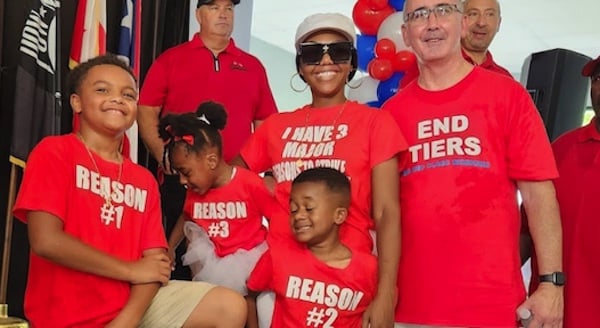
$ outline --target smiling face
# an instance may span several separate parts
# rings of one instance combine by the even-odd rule
[[[465,2],[464,13],[467,19],[467,28],[465,37],[462,40],[462,45],[467,51],[485,53],[493,40],[500,27],[501,19],[500,12],[500,8],[497,0],[470,0]]]
[[[290,223],[292,231],[298,241],[306,244],[312,246],[326,242],[335,241],[338,237],[337,231],[339,225],[343,223],[348,213],[347,208],[341,205],[342,201],[340,195],[329,190],[324,182],[314,182],[306,181],[308,182],[295,183],[292,187],[290,198]]]
[[[201,28],[200,35],[207,36],[229,37],[233,31],[234,21],[234,4],[229,0],[216,0],[212,4],[202,5],[196,10],[196,18]]]
[[[89,69],[75,93],[70,96],[70,103],[75,113],[80,115],[80,120],[82,129],[88,126],[95,126],[94,130],[101,131],[109,131],[113,134],[123,132],[133,125],[137,112],[137,100],[138,94],[135,80],[129,73],[122,68],[114,65],[106,64],[102,64]]]
[[[218,164],[218,156],[215,151],[215,147],[207,147],[199,152],[194,152],[183,142],[179,142],[174,146],[170,155],[171,166],[179,175],[180,183],[190,190],[202,195],[214,186],[217,177],[215,170]]]
[[[460,2],[457,0],[450,1],[430,0],[407,0],[405,4],[406,8],[405,15],[409,15],[419,9],[429,9],[429,16],[423,19],[405,22],[402,26],[402,33],[405,44],[413,49],[421,62],[429,62],[447,59],[452,56],[460,56],[460,39],[464,31],[466,19],[456,8],[461,9]],[[443,15],[438,11],[433,12],[434,8],[446,5],[444,4],[450,4],[452,9],[445,11]]]
[[[311,89],[314,98],[332,98],[344,96],[344,87],[352,68],[350,61],[338,63],[334,63],[329,54],[325,53],[318,64],[312,63],[308,64],[300,61],[299,73],[304,79]],[[339,33],[331,31],[324,30],[315,33],[306,38],[302,43],[307,43],[326,44],[351,41]]]

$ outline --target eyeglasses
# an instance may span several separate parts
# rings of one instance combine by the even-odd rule
[[[447,18],[452,14],[456,12],[461,13],[461,10],[457,4],[442,3],[435,6],[436,7],[430,8],[422,7],[414,10],[414,11],[406,13],[404,16],[404,21],[407,22],[418,23],[422,23],[426,22],[429,18],[430,14],[433,13],[436,18]]]
[[[305,43],[301,43],[298,52],[302,63],[308,65],[319,65],[324,55],[328,54],[334,64],[340,64],[349,62],[352,58],[353,42],[342,41],[344,42],[335,42],[326,44],[310,42]]]

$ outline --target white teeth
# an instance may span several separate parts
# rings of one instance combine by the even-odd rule
[[[325,72],[321,72],[316,75],[320,77],[325,77],[332,76],[336,74],[336,72],[332,71],[323,71]]]

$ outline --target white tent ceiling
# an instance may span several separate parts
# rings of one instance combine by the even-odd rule
[[[569,1],[549,0],[503,0],[501,4],[503,18],[501,28],[492,45],[491,50],[497,62],[504,66],[514,73],[519,73],[524,60],[530,53],[556,48],[563,48],[573,50],[594,58],[600,54],[600,0],[573,0]],[[319,12],[339,12],[350,16],[356,0],[304,0],[300,1],[282,0],[254,0],[252,28],[252,36],[289,51],[293,52],[293,39],[297,25],[308,15]]]

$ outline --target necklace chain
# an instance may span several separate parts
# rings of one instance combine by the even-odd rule
[[[345,110],[347,103],[347,101],[345,101],[341,108],[338,111],[332,123],[333,129],[337,128],[336,127],[336,124],[338,120],[341,116]],[[307,112],[305,118],[305,129],[308,128],[309,124],[310,115],[313,109],[307,108]],[[304,160],[302,158],[298,158],[296,162],[296,167],[300,168],[305,165],[304,164]]]
[[[100,195],[105,201],[104,207],[105,206],[109,208],[113,208],[112,199],[113,193],[111,185],[108,186],[109,190],[101,190]],[[82,142],[98,174],[102,177],[102,175],[98,166],[91,151],[88,146],[83,136],[78,132],[77,135]],[[118,176],[116,182],[120,182],[122,174],[123,166],[123,160],[119,152],[118,155],[118,159],[120,163],[119,168]]]
[[[344,102],[344,103],[340,109],[338,111],[332,123],[332,126],[335,128],[337,121],[340,118],[346,107],[347,102]],[[308,127],[310,115],[313,109],[308,108],[307,111],[307,113],[305,119],[305,127]]]

